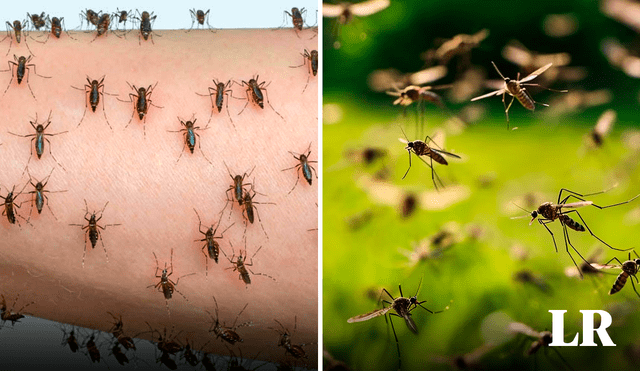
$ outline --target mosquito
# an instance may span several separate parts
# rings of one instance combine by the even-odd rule
[[[416,298],[420,288],[422,280],[421,280],[415,295],[408,298],[404,297],[402,292],[401,285],[399,285],[400,297],[394,298],[384,287],[381,292],[379,302],[382,298],[382,294],[385,293],[391,298],[392,302],[386,300],[382,300],[383,303],[381,308],[368,313],[352,317],[347,320],[348,323],[362,322],[383,315],[385,316],[385,322],[387,319],[387,315],[403,318],[410,331],[417,335],[418,333],[418,329],[411,315],[411,310],[412,311],[419,306],[432,314],[440,313],[449,308],[448,307],[439,311],[432,311],[421,305],[427,301],[420,301]],[[395,339],[397,348],[399,364],[399,369],[401,369],[401,360],[399,343],[391,317],[389,317],[389,321],[391,324]],[[393,309],[394,313],[388,313]],[[384,303],[390,305],[385,307]]]
[[[532,83],[527,83],[540,75],[553,65],[553,63],[549,63],[541,67],[522,79],[521,80],[519,72],[515,80],[503,76],[493,61],[492,62],[493,66],[504,81],[504,87],[495,91],[471,99],[471,102],[493,96],[502,95],[502,101],[505,108],[505,113],[509,130],[509,119],[508,112],[514,100],[518,100],[523,107],[533,112],[535,108],[535,103],[545,106],[549,104],[535,102],[524,86],[533,86],[542,87],[538,84]],[[505,98],[506,94],[509,94],[512,98],[509,104],[507,106]],[[543,87],[547,90],[566,93],[569,90],[556,90]]]
[[[194,126],[196,122],[195,113],[189,121],[182,120],[180,117],[177,117],[179,121],[184,128],[179,130],[167,130],[167,132],[176,133],[183,133],[184,144],[181,152],[176,163],[180,160],[187,146],[191,154],[193,154],[195,149],[196,141],[201,152],[206,161],[212,164],[211,162],[204,153],[201,148],[201,143],[200,136],[195,130],[208,130],[208,125],[202,129],[198,126]]]
[[[441,96],[431,90],[447,89],[452,85],[428,86],[419,87],[421,86],[410,85],[401,90],[394,84],[394,91],[386,91],[387,94],[398,98],[394,100],[393,105],[402,105],[406,114],[406,107],[416,102],[416,132],[418,132],[418,127],[420,127],[420,133],[422,133],[422,128],[424,125],[425,103],[431,103],[437,106],[441,109],[448,111],[447,107],[444,105]]]
[[[552,349],[569,369],[574,370],[555,347],[550,347],[552,340],[552,333],[548,331],[537,332],[525,324],[517,322],[511,322],[508,326],[509,331],[513,333],[519,333],[535,339],[527,350],[525,354],[529,356],[537,353],[543,347],[546,355],[546,349]]]
[[[207,126],[211,121],[214,110],[214,108],[217,108],[218,112],[221,112],[224,103],[230,120],[235,130],[235,125],[231,117],[228,107],[228,99],[231,95],[233,97],[232,90],[228,88],[232,85],[232,80],[228,80],[226,84],[213,78],[214,87],[208,87],[208,94],[201,94],[196,92],[197,95],[202,96],[207,96],[211,98],[212,104],[212,108],[209,120]],[[226,100],[224,99],[225,95],[228,96]],[[215,101],[213,100],[215,95]]]
[[[61,343],[63,346],[67,345],[74,354],[78,351],[79,347],[78,341],[75,335],[75,327],[72,326],[71,330],[68,334],[65,327],[60,327],[63,332],[63,339]]]
[[[7,219],[10,224],[16,224],[16,216],[21,218],[30,224],[28,220],[21,216],[17,214],[16,209],[19,208],[22,203],[19,204],[14,201],[24,190],[29,183],[25,183],[25,185],[18,193],[14,195],[15,184],[6,196],[0,196],[0,198],[4,202],[0,204],[0,207],[4,207],[1,215],[6,215]],[[21,225],[18,223],[19,227]]]
[[[337,36],[339,35],[341,27],[351,22],[354,16],[362,17],[377,13],[387,8],[391,4],[390,0],[368,0],[355,4],[344,2],[337,4],[322,3],[322,9],[323,17],[332,18],[338,18],[333,33]],[[341,45],[340,41],[335,41],[333,45],[335,49],[339,49]]]
[[[31,174],[29,173],[30,180],[30,184],[34,187],[33,191],[27,192],[30,194],[34,194],[34,199],[30,209],[29,216],[30,219],[33,208],[33,205],[35,205],[39,215],[41,214],[43,207],[45,203],[53,216],[57,221],[57,218],[53,212],[49,205],[48,198],[44,193],[62,193],[68,190],[58,191],[54,191],[44,190],[44,188],[48,183],[48,181],[52,173],[55,168],[52,169],[48,176],[40,181],[37,181],[35,185],[31,179]]]
[[[13,24],[7,21],[6,24],[7,36],[0,41],[4,41],[4,39],[9,38],[10,40],[10,45],[6,55],[8,55],[12,45],[13,39],[11,34],[11,30],[13,30],[16,41],[19,44],[21,41],[23,33],[25,34],[24,43],[31,54],[35,55],[31,50],[27,42],[26,36],[25,29],[28,25],[28,21],[26,19],[21,22],[18,20],[14,20]]]
[[[599,209],[604,209],[625,204],[631,202],[640,196],[639,194],[627,201],[605,206],[600,206],[584,199],[586,197],[604,193],[616,186],[602,191],[588,194],[581,194],[562,188],[558,195],[557,205],[547,201],[529,214],[532,218],[529,224],[530,225],[537,219],[539,223],[544,226],[551,235],[557,253],[558,250],[554,235],[547,225],[555,220],[559,220],[563,228],[563,234],[566,250],[572,260],[575,267],[579,270],[581,279],[584,277],[569,250],[569,245],[577,253],[584,262],[591,265],[573,245],[570,240],[567,228],[580,232],[587,231],[596,239],[611,249],[619,251],[627,251],[630,249],[618,249],[613,247],[595,235],[588,226],[580,214],[576,209],[580,207],[589,206],[593,206]],[[580,219],[582,224],[572,219],[568,214],[575,213]],[[566,203],[572,197],[578,200],[578,202]],[[569,194],[566,197],[562,198],[563,191]],[[526,217],[522,216],[511,219]]]
[[[604,112],[599,117],[595,126],[589,134],[589,138],[592,146],[598,148],[602,146],[605,139],[611,130],[611,129],[617,118],[617,114],[615,110],[609,109]]]
[[[448,165],[447,160],[441,155],[445,155],[460,159],[460,156],[443,150],[431,137],[426,136],[425,141],[420,140],[408,141],[408,139],[402,128],[401,129],[406,140],[406,141],[401,138],[398,139],[407,145],[404,149],[408,151],[410,161],[409,162],[409,167],[402,178],[404,180],[411,167],[411,154],[412,152],[422,161],[431,168],[431,173],[432,181],[437,191],[438,187],[435,179],[437,178],[442,187],[445,187],[435,171],[433,165],[434,160],[438,163],[444,165]],[[429,164],[420,156],[426,156],[430,158]],[[430,141],[437,149],[429,146]]]
[[[117,318],[112,312],[107,312],[115,321],[113,325],[109,331],[114,337],[126,350],[131,349],[137,350],[132,338],[124,335],[123,326],[122,316],[120,314]]]
[[[304,66],[308,64],[309,72],[307,81],[303,89],[302,94],[305,91],[308,85],[311,75],[317,76],[318,66],[318,51],[312,49],[310,53],[307,49],[304,49],[304,53],[301,53],[304,59],[303,64],[296,66],[288,66],[291,68],[298,68]]]
[[[8,70],[0,70],[0,72],[7,72],[11,71],[11,78],[4,92],[3,93],[3,97],[10,87],[14,77],[13,71],[14,65],[16,70],[16,79],[19,85],[25,76],[26,72],[33,68],[33,73],[43,78],[52,78],[49,76],[44,76],[37,73],[35,64],[29,63],[34,55],[30,55],[28,58],[23,56],[18,58],[14,53],[14,61],[7,61],[9,68]],[[29,81],[30,72],[26,77],[26,82],[31,94],[33,98],[37,101],[37,100],[30,86]]]
[[[233,184],[227,189],[226,194],[227,198],[227,202],[231,202],[233,207],[234,198],[237,201],[239,206],[242,207],[244,200],[244,194],[248,192],[244,187],[253,185],[250,183],[245,183],[243,179],[250,177],[255,168],[255,166],[247,173],[245,172],[242,176],[240,175],[233,176],[230,171],[223,159],[223,162],[228,171],[229,175],[233,179]]]
[[[192,24],[190,29],[184,32],[190,32],[193,28],[194,24],[196,24],[196,27],[205,26],[205,22],[208,28],[211,32],[215,32],[209,23],[209,18],[210,8],[206,12],[200,9],[196,10],[195,8],[189,10],[192,20]]]
[[[207,312],[210,316],[212,320],[211,325],[209,332],[213,332],[216,337],[233,345],[237,342],[243,342],[243,339],[234,331],[238,328],[252,325],[252,322],[246,322],[236,326],[237,321],[239,317],[244,311],[248,305],[248,302],[238,314],[232,326],[231,327],[227,327],[219,322],[219,315],[217,301],[214,296],[213,298],[216,306],[215,311],[215,318],[207,309]]]
[[[29,306],[36,303],[32,302],[28,303],[16,312],[13,312],[13,309],[15,309],[15,305],[17,302],[19,297],[19,293],[15,299],[10,309],[8,309],[4,295],[0,295],[2,299],[0,307],[0,318],[3,322],[10,321],[12,324],[12,326],[21,319],[25,317],[22,313],[23,310]]]
[[[256,273],[252,271],[249,267],[253,267],[253,257],[261,250],[262,246],[259,247],[250,259],[250,263],[247,263],[247,259],[246,237],[245,240],[245,244],[244,255],[242,255],[242,249],[236,259],[235,253],[232,245],[232,254],[233,254],[231,258],[225,255],[232,265],[233,266],[225,269],[233,269],[234,272],[238,270],[239,277],[245,284],[245,288],[248,288],[248,285],[251,284],[251,277],[249,273],[256,275],[266,276],[274,281],[276,281],[274,277],[261,273]]]
[[[153,252],[154,257],[156,262],[156,270],[155,277],[160,279],[159,283],[150,285],[146,288],[156,288],[160,292],[162,292],[165,298],[166,306],[169,316],[170,314],[168,303],[168,299],[171,299],[174,291],[179,293],[187,302],[188,300],[185,296],[176,289],[179,279],[188,276],[195,275],[196,273],[191,273],[177,278],[174,283],[169,277],[173,274],[173,265],[172,263],[173,249],[172,247],[170,257],[170,265],[168,270],[167,267],[166,262],[161,274],[162,275],[158,275],[158,271],[160,270],[156,254]]]
[[[307,160],[311,152],[310,148],[312,143],[310,143],[307,149],[306,153],[299,154],[289,151],[289,152],[299,163],[292,167],[281,170],[286,172],[287,170],[296,169],[297,179],[294,185],[288,194],[289,194],[294,190],[297,185],[299,181],[300,172],[297,170],[301,170],[304,178],[311,186],[314,173],[312,173],[312,169],[315,174],[316,178],[318,178],[316,169],[309,165],[311,163],[317,163],[317,161],[313,161]]]
[[[107,201],[102,209],[98,212],[90,213],[88,210],[88,206],[85,198],[85,211],[84,220],[88,222],[88,225],[76,224],[68,224],[71,226],[78,226],[85,230],[85,239],[83,255],[82,262],[82,266],[84,269],[84,262],[86,254],[87,238],[88,237],[91,243],[92,250],[96,245],[99,238],[105,252],[107,263],[108,261],[108,254],[102,238],[100,230],[105,230],[109,226],[118,226],[122,224],[107,224],[103,226],[96,224],[102,219],[103,213],[107,206],[109,202]],[[88,215],[91,215],[91,218],[87,218]],[[97,217],[98,213],[101,214]]]
[[[51,123],[51,110],[48,117],[45,122],[47,125],[39,124],[38,123],[37,113],[34,121],[30,121],[30,124],[35,131],[35,134],[29,134],[25,135],[8,132],[13,135],[26,138],[33,137],[30,142],[34,144],[34,146],[30,148],[30,156],[24,170],[28,169],[27,168],[29,163],[33,156],[33,149],[34,147],[38,158],[39,160],[44,152],[45,141],[49,144],[48,149],[50,155],[62,169],[66,171],[66,169],[60,163],[53,155],[51,151],[51,144],[49,140],[45,136],[54,136],[66,133],[69,131],[65,131],[52,134],[48,133],[44,133]]]
[[[608,295],[612,295],[620,291],[625,285],[628,279],[631,278],[631,282],[633,289],[638,297],[640,298],[640,294],[638,292],[634,283],[634,278],[639,284],[637,276],[640,266],[640,257],[634,249],[634,253],[639,259],[631,259],[631,252],[628,253],[628,260],[622,263],[616,256],[603,265],[593,264],[597,269],[621,269],[622,271],[618,276],[614,284],[610,290]],[[618,265],[610,265],[608,264],[614,260],[620,264]]]
[[[281,327],[282,331],[277,328],[268,328],[275,331],[281,336],[278,342],[278,346],[285,348],[285,355],[288,354],[292,356],[297,359],[301,359],[302,358],[307,359],[308,357],[303,347],[303,346],[308,344],[293,344],[291,340],[292,333],[291,335],[288,330],[278,320],[274,319],[275,322]],[[294,335],[297,327],[297,316],[294,316]]]
[[[202,223],[198,213],[194,207],[194,211],[198,217],[199,223],[199,232],[204,235],[204,239],[196,239],[195,242],[205,242],[202,248],[202,251],[205,256],[206,268],[206,276],[208,276],[208,258],[213,259],[217,264],[219,260],[220,246],[216,239],[222,239],[224,234],[234,223],[228,226],[225,230],[221,232],[220,236],[216,236],[217,231],[221,224],[221,220],[224,212],[224,209],[220,214],[220,218],[214,230],[213,224],[205,231],[202,230]]]

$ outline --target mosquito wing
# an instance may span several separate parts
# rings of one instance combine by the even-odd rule
[[[549,63],[544,66],[531,73],[531,74],[519,81],[519,83],[522,83],[530,81],[534,79],[538,76],[540,75],[553,65],[553,63]]]
[[[623,268],[619,265],[611,265],[605,264],[591,263],[591,266],[598,270],[603,269],[621,269]]]
[[[607,135],[613,125],[617,115],[615,110],[609,109],[604,112],[599,118],[594,129],[594,132],[599,134],[603,136]]]
[[[475,101],[489,97],[494,96],[496,96],[504,93],[506,89],[502,88],[497,90],[486,94],[481,96],[476,97],[471,99],[472,102]]]
[[[508,326],[509,331],[513,333],[520,333],[530,337],[539,338],[541,334],[531,328],[525,324],[517,322],[511,322]]]
[[[384,315],[390,310],[393,308],[390,305],[389,307],[378,309],[374,311],[364,314],[352,317],[347,320],[348,323],[362,322],[379,316]],[[415,322],[414,325],[415,327]]]
[[[559,207],[564,208],[575,208],[592,205],[594,203],[591,201],[580,201],[578,202],[563,204],[558,205]]]
[[[350,10],[354,15],[359,16],[367,16],[378,12],[386,8],[390,5],[390,0],[370,0],[351,5]]]
[[[402,138],[398,138],[399,141],[405,144],[408,144],[408,141],[407,140]]]
[[[331,4],[323,3],[323,7],[322,9],[323,13],[323,17],[337,17],[341,15],[344,11],[345,7],[343,5],[339,4]]]
[[[409,76],[411,84],[417,85],[421,85],[433,82],[442,78],[447,75],[447,68],[444,66],[434,66],[414,73]]]
[[[461,157],[455,154],[445,151],[438,149],[432,148],[430,149],[441,154],[447,155],[452,157],[460,159]]]
[[[521,67],[525,67],[531,65],[533,61],[533,56],[531,52],[525,47],[518,42],[512,41],[503,48],[502,52],[502,56],[506,59],[516,64]]]
[[[416,323],[415,323],[410,314],[411,313],[408,313],[404,316],[403,317],[407,326],[414,334],[418,334],[418,331]]]

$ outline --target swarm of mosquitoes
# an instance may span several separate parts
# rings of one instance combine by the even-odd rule
[[[526,110],[535,111],[536,105],[547,107],[551,104],[534,101],[531,89],[545,89],[555,93],[561,93],[551,106],[556,105],[555,114],[580,111],[588,107],[605,104],[612,100],[607,91],[573,91],[553,89],[546,86],[556,81],[575,82],[586,78],[586,68],[569,66],[572,57],[567,53],[544,54],[530,50],[514,39],[503,48],[502,56],[520,68],[515,78],[507,77],[492,60],[490,70],[495,70],[500,80],[486,81],[482,69],[471,64],[471,54],[489,35],[489,30],[484,29],[472,35],[460,34],[448,39],[439,40],[436,46],[420,55],[428,67],[413,73],[405,73],[392,69],[376,70],[369,75],[368,84],[373,91],[386,93],[394,98],[392,104],[401,106],[405,116],[407,107],[415,105],[415,136],[426,139],[409,140],[402,126],[398,127],[404,136],[400,139],[409,155],[409,165],[402,179],[406,177],[412,165],[412,153],[428,167],[431,173],[431,182],[437,191],[446,187],[436,172],[434,164],[449,165],[448,158],[461,159],[459,155],[444,149],[441,141],[435,140],[433,135],[424,135],[426,106],[432,105],[451,116],[449,122],[457,120],[457,127],[448,127],[449,131],[459,131],[479,118],[466,112],[454,113],[446,104],[446,97],[437,91],[448,90],[450,100],[456,103],[466,101],[474,102],[490,97],[501,96],[508,129],[519,129],[512,127],[509,112],[515,100]],[[592,231],[578,209],[591,207],[602,210],[631,203],[640,196],[608,205],[596,204],[590,197],[608,192],[614,186],[606,190],[590,193],[580,193],[564,188],[559,191],[556,203],[544,202],[531,211],[515,204],[529,215],[511,218],[531,218],[530,225],[537,220],[551,235],[554,248],[558,251],[556,236],[548,225],[557,220],[562,227],[564,249],[574,265],[566,269],[567,276],[582,278],[585,274],[598,275],[610,271],[618,274],[611,287],[609,295],[617,294],[629,280],[635,293],[640,298],[636,285],[640,284],[637,275],[640,269],[640,255],[631,249],[617,248],[606,242]],[[399,342],[392,317],[402,318],[410,331],[417,334],[418,329],[412,317],[413,312],[418,306],[433,314],[443,312],[429,310],[417,298],[419,288],[413,297],[404,297],[399,286],[400,296],[396,298],[384,288],[380,293],[377,310],[347,319],[348,323],[360,322],[383,316],[392,329],[398,356],[398,369],[402,367]],[[365,17],[384,10],[392,4],[387,0],[369,0],[356,3],[323,4],[323,17],[335,18],[332,35],[335,49],[342,48],[340,29],[359,17]],[[640,77],[640,57],[615,39],[605,39],[602,44],[604,53],[611,64],[633,77]],[[585,258],[570,240],[573,232],[587,232],[597,241],[612,250],[626,253],[626,260],[615,257],[602,264],[599,254]],[[636,16],[640,10],[638,4],[625,0],[604,0],[602,11],[637,31],[640,27]],[[586,146],[595,150],[602,147],[616,119],[616,112],[609,108],[599,117],[595,126],[585,137]],[[524,335],[533,341],[524,354],[531,357],[541,349],[547,350],[551,341],[551,332],[545,331],[539,332],[522,323],[512,322],[509,326],[510,333]],[[485,344],[473,352],[448,359],[440,357],[433,362],[448,364],[455,369],[482,368],[481,358],[494,349],[497,344]],[[573,15],[553,15],[545,18],[544,31],[550,37],[564,37],[577,31],[577,21]],[[369,166],[383,157],[386,150],[367,147],[349,152],[349,161],[358,165]],[[514,275],[514,280],[534,286],[546,294],[551,289],[542,276],[524,268]],[[447,84],[433,85],[432,83],[446,76],[451,61],[456,62],[456,81]],[[346,365],[336,360],[325,350],[325,366],[330,369],[349,369]],[[573,369],[556,348],[552,348],[564,368]],[[409,251],[406,256],[414,266],[417,252]],[[491,92],[482,95],[481,89],[490,88]],[[377,185],[382,184],[386,178],[377,178]],[[424,251],[424,260],[430,258],[429,251]],[[377,194],[372,186],[369,195]],[[391,300],[383,300],[384,295]]]
[[[277,282],[275,278],[254,268],[254,259],[262,245],[249,252],[245,230],[257,220],[267,239],[267,233],[262,225],[257,205],[276,205],[260,199],[268,196],[257,191],[256,179],[251,177],[255,167],[237,176],[226,166],[232,182],[226,192],[227,200],[216,221],[206,228],[206,213],[202,216],[194,207],[200,235],[194,242],[199,242],[205,259],[205,277],[209,271],[209,260],[219,265],[220,253],[230,265],[226,270],[233,270],[248,290],[252,282],[252,276],[262,276]],[[195,349],[196,345],[172,329],[157,329],[148,324],[149,330],[136,334],[125,332],[122,316],[107,312],[114,322],[108,332],[64,326],[62,344],[74,353],[81,352],[92,362],[105,362],[107,352],[120,364],[146,362],[134,356],[139,335],[148,334],[157,348],[156,361],[173,370],[181,361],[194,367],[200,365],[207,370],[216,370],[222,361],[234,369],[246,369],[236,357],[230,361]],[[34,131],[8,132],[12,135],[30,139],[30,153],[23,170],[30,178],[24,185],[0,186],[2,214],[10,224],[22,228],[21,221],[30,225],[35,208],[40,215],[45,205],[53,217],[58,220],[49,204],[50,195],[67,191],[48,186],[55,167],[41,181],[31,175],[29,164],[48,156],[65,172],[64,166],[53,156],[50,138],[70,132],[49,130],[49,125],[57,126],[54,114],[50,110],[46,120],[39,119],[37,111],[29,124]],[[265,104],[282,120],[287,121],[270,103],[267,91],[270,82],[263,80],[257,74],[244,80],[220,80],[213,77],[213,87],[208,87],[205,94],[197,93],[211,100],[211,113],[205,126],[193,114],[189,119],[177,117],[174,130],[166,130],[182,142],[183,148],[176,161],[180,161],[186,150],[193,156],[196,147],[207,162],[211,162],[201,147],[200,134],[207,130],[214,114],[226,110],[228,119],[235,128],[233,117],[241,115],[250,104],[263,111]],[[52,77],[37,74],[29,41],[46,44],[52,35],[56,40],[65,37],[76,40],[65,28],[64,19],[42,13],[29,14],[24,21],[6,22],[7,34],[0,42],[9,39],[8,55],[14,45],[24,44],[29,52],[27,56],[15,56],[7,62],[9,69],[0,72],[10,72],[11,78],[3,93],[5,95],[15,80],[17,85],[27,86],[33,99],[38,100],[29,83],[30,74],[47,79]],[[151,98],[159,82],[138,85],[125,81],[132,91],[124,100],[105,90],[106,75],[86,77],[86,85],[69,86],[84,93],[77,98],[83,100],[84,110],[75,127],[80,127],[86,116],[100,110],[109,130],[114,130],[106,112],[104,102],[105,95],[115,97],[120,101],[134,105],[125,129],[135,120],[143,123],[143,137],[147,138],[145,124],[149,111],[164,108],[155,104]],[[113,13],[85,9],[80,14],[80,30],[96,33],[90,44],[111,34],[121,39],[138,29],[138,44],[149,42],[155,44],[154,37],[162,37],[152,29],[157,15],[147,11],[118,10]],[[107,264],[110,258],[102,235],[121,223],[108,223],[113,217],[105,214],[109,200],[99,209],[91,209],[85,198],[83,222],[68,224],[80,228],[85,233],[81,265],[84,269],[88,245],[92,251],[99,244],[103,249]],[[167,313],[171,317],[169,302],[175,291],[188,303],[188,299],[177,287],[180,279],[193,276],[195,272],[173,277],[173,248],[162,266],[157,255],[153,252],[156,265],[155,282],[146,287],[158,291],[164,297]],[[232,346],[242,344],[241,328],[255,325],[251,321],[235,324],[248,305],[244,306],[230,327],[220,318],[217,300],[213,297],[215,317],[207,310],[211,318],[210,335],[221,340],[233,355]],[[276,319],[279,328],[275,328],[274,345],[284,348],[284,365],[306,364],[308,357],[303,347],[307,344],[295,344],[290,331]],[[309,187],[317,175],[311,155],[311,143],[303,153],[290,152],[293,166],[281,171],[294,170],[297,175],[289,194],[295,190],[302,176]],[[245,224],[244,248],[236,252],[224,235],[235,223],[224,226],[223,217],[228,206],[230,216],[236,202]],[[312,77],[316,78],[318,70],[318,50],[302,49],[301,53],[292,56],[290,68],[306,68],[308,72],[299,94],[305,93]],[[297,37],[301,38],[311,32],[310,40],[317,37],[317,27],[308,25],[305,18],[306,9],[293,8],[284,12],[281,30],[290,22]],[[8,322],[13,326],[28,314],[24,310],[37,302],[32,301],[17,309],[19,294],[9,308],[5,296],[1,294],[0,317],[3,326]],[[217,33],[209,22],[210,10],[189,9],[191,24],[185,33],[202,28]],[[229,105],[230,98],[247,100],[242,109],[232,115]],[[28,216],[22,207],[27,202],[29,206]],[[294,318],[294,334],[298,319]],[[196,346],[204,348],[209,342]]]

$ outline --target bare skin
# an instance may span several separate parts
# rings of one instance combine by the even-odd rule
[[[317,49],[317,39],[309,40],[312,30],[300,38],[286,30],[263,30],[173,31],[160,31],[151,40],[139,43],[137,30],[120,39],[110,33],[93,41],[95,33],[71,32],[76,39],[50,37],[46,45],[29,41],[37,74],[52,77],[48,79],[30,73],[29,83],[38,101],[31,96],[25,79],[19,86],[15,78],[0,102],[2,108],[0,194],[4,197],[14,184],[19,191],[30,179],[26,172],[21,176],[30,155],[31,139],[8,134],[33,134],[30,124],[37,114],[41,124],[52,109],[51,125],[45,133],[70,132],[48,138],[41,160],[33,152],[28,168],[35,184],[56,167],[45,189],[68,192],[47,194],[54,217],[45,204],[42,214],[30,209],[33,195],[19,195],[18,224],[10,224],[4,215],[0,221],[0,290],[10,301],[19,293],[18,308],[26,301],[36,301],[26,311],[36,317],[107,331],[113,321],[106,311],[122,316],[126,336],[148,330],[145,320],[158,330],[174,325],[182,343],[188,337],[195,348],[210,340],[205,351],[228,354],[226,346],[207,332],[210,319],[205,310],[214,313],[213,294],[220,308],[220,320],[230,326],[246,302],[250,304],[237,322],[253,321],[252,326],[237,329],[245,341],[240,344],[244,356],[284,362],[284,349],[277,347],[279,335],[267,327],[276,327],[276,318],[293,332],[294,316],[298,316],[294,343],[314,343],[317,338],[317,231],[307,231],[317,227],[317,182],[310,188],[303,178],[292,193],[287,194],[297,179],[295,171],[280,171],[297,163],[287,151],[302,153],[312,141],[311,160],[317,160],[317,79],[312,77],[305,93],[301,95],[309,69],[288,67],[300,64],[303,49]],[[192,155],[187,147],[177,163],[184,146],[184,134],[166,131],[183,129],[176,116],[186,121],[196,114],[196,126],[205,127],[211,113],[211,99],[201,96],[215,80],[249,81],[255,75],[269,83],[266,96],[285,122],[266,104],[262,110],[253,102],[238,116],[246,101],[230,98],[228,105],[235,129],[224,107],[219,114],[216,108],[207,130],[196,131],[209,164],[197,146]],[[246,238],[249,257],[262,245],[250,269],[277,279],[252,274],[250,286],[243,283],[227,258],[244,250],[245,223],[237,202],[232,209],[225,193],[232,183],[223,160],[236,176],[257,168],[245,181],[255,184],[255,202],[272,202],[276,205],[256,205],[268,240],[257,219],[246,227]],[[87,77],[99,80],[105,74],[104,91],[129,101],[130,84],[141,87],[157,84],[150,98],[153,103],[146,116],[146,139],[137,113],[127,128],[134,105],[105,94],[94,113],[89,106],[81,126],[77,127],[85,108],[86,94],[70,86],[83,88]],[[207,277],[201,241],[195,207],[206,230],[224,212],[218,234],[235,222],[223,235],[219,265],[209,259]],[[192,272],[197,274],[180,279],[176,287],[188,300],[174,292],[167,311],[163,294],[148,286],[157,284],[155,254],[162,270],[173,247],[173,280]],[[81,227],[68,224],[85,224],[84,198],[91,214],[109,203],[98,225],[119,224],[100,231],[108,256],[108,261],[100,240],[93,250]],[[30,54],[24,45],[14,43],[6,59]],[[12,78],[9,72],[0,73],[0,86],[4,89]],[[246,89],[234,83],[233,96],[246,98]],[[315,344],[305,350],[315,366]],[[102,109],[103,103],[112,129],[106,124]],[[49,147],[66,172],[50,157]],[[83,247],[88,248],[82,268]],[[8,39],[0,47],[8,48]],[[24,192],[34,190],[29,184]]]

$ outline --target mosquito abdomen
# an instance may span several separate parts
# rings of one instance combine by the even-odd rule
[[[568,216],[564,214],[560,214],[562,215],[559,215],[559,218],[563,224],[564,224],[568,227],[576,231],[583,232],[586,230],[584,226],[572,219]]]
[[[612,295],[618,292],[623,288],[626,283],[627,279],[629,275],[628,273],[623,271],[618,276],[615,283],[614,284],[609,293],[609,295]]]

